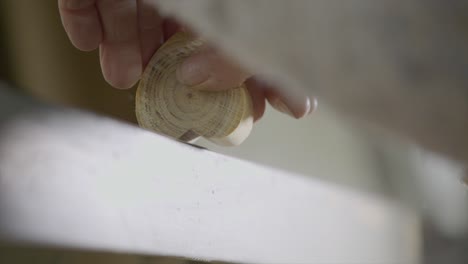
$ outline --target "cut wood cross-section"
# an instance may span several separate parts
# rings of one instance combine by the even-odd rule
[[[169,39],[155,54],[149,63],[141,79],[136,96],[136,113],[138,121],[141,127],[187,142],[191,142],[202,136],[217,144],[230,146],[242,143],[249,135],[253,125],[252,104],[250,96],[244,84],[237,88],[221,91],[201,91],[188,87],[177,80],[176,75],[177,68],[183,60],[198,50],[204,41],[193,39],[187,33],[179,32]]]

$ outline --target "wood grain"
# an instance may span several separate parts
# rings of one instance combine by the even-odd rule
[[[182,141],[191,142],[202,136],[217,144],[230,146],[242,143],[249,135],[253,125],[252,104],[250,96],[245,86],[218,92],[199,91],[186,86],[179,82],[176,77],[176,70],[183,60],[198,50],[204,41],[192,39],[187,33],[179,32],[172,37],[156,52],[142,76],[136,95],[136,113],[138,122],[140,126],[177,139]]]

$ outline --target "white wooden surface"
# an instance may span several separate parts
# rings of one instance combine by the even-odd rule
[[[168,255],[211,260],[257,263],[417,263],[419,259],[419,221],[415,215],[387,201],[286,172],[217,154],[206,150],[179,143],[132,126],[101,117],[75,111],[41,106],[7,94],[3,91],[0,95],[0,231],[0,240],[7,243],[15,243],[157,255]]]

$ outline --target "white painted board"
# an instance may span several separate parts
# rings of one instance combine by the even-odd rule
[[[157,255],[164,255],[211,260],[256,263],[417,263],[419,259],[419,220],[414,214],[388,201],[293,174],[225,156],[174,141],[138,128],[109,119],[76,111],[42,106],[2,92],[0,96],[0,180],[0,240],[7,243],[22,243],[35,245]]]

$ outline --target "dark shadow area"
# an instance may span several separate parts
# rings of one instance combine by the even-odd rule
[[[43,247],[44,248],[11,246],[0,246],[0,263],[23,264],[194,264],[211,263],[166,256],[149,256],[133,254],[128,254],[92,251],[87,251],[68,249],[55,249]]]

